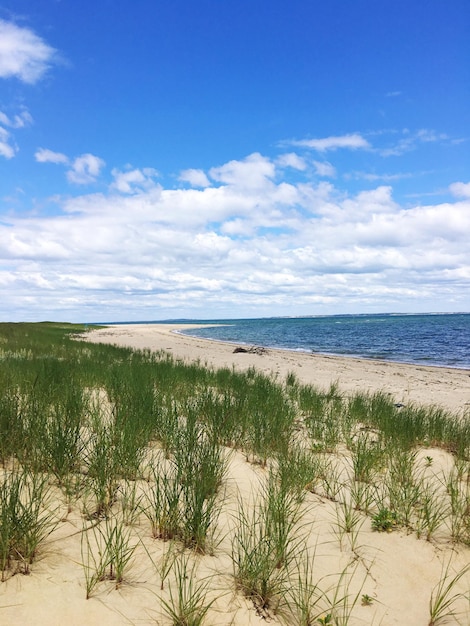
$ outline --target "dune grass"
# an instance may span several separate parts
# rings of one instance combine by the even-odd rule
[[[214,370],[197,363],[184,363],[166,354],[77,341],[86,330],[80,325],[44,324],[0,324],[0,565],[2,581],[18,573],[29,573],[43,544],[58,522],[50,497],[51,490],[61,490],[68,509],[77,508],[83,517],[82,556],[86,595],[90,598],[105,581],[124,582],[136,547],[134,529],[138,527],[140,537],[164,546],[161,570],[162,590],[165,579],[177,581],[161,602],[168,621],[180,624],[187,614],[192,623],[203,623],[211,612],[213,599],[206,579],[192,587],[188,577],[196,572],[192,558],[211,559],[227,534],[234,592],[249,600],[260,615],[299,624],[319,623],[349,624],[358,605],[358,595],[348,591],[355,569],[338,568],[336,588],[324,589],[306,552],[307,531],[303,528],[304,498],[310,493],[335,507],[331,522],[333,536],[357,560],[359,530],[368,526],[378,531],[404,530],[431,542],[438,536],[457,546],[470,546],[470,479],[470,421],[437,407],[405,406],[383,393],[343,395],[336,384],[324,391],[300,383],[292,373],[284,382],[255,371]],[[232,512],[232,527],[221,527],[218,520],[225,507],[226,475],[230,450],[242,452],[249,463],[264,473],[263,487],[248,508],[241,500]],[[430,594],[430,624],[438,623],[462,594],[464,575],[452,578],[446,569]],[[452,455],[452,468],[444,475],[437,475],[422,450],[440,449]]]

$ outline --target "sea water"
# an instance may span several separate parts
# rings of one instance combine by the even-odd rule
[[[182,330],[186,334],[246,345],[252,345],[309,352],[394,361],[399,362],[470,369],[470,313],[456,314],[425,314],[415,315],[395,314],[345,315],[293,318],[276,318],[221,320],[196,320],[212,325],[204,328]]]

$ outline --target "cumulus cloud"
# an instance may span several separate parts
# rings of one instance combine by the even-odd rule
[[[286,162],[257,153],[211,168],[208,176],[215,184],[202,188],[165,188],[155,182],[156,172],[150,169],[112,169],[113,180],[107,192],[88,194],[82,193],[59,200],[59,211],[49,216],[30,216],[26,219],[5,215],[0,222],[0,283],[8,293],[0,309],[8,317],[8,310],[53,312],[69,317],[96,319],[147,319],[151,317],[209,316],[247,316],[251,314],[298,314],[322,311],[333,312],[347,301],[356,312],[374,303],[386,310],[411,310],[446,301],[450,292],[463,310],[467,307],[470,270],[467,235],[470,229],[469,183],[455,183],[450,187],[459,199],[444,203],[402,206],[395,198],[391,184],[347,193],[328,180],[319,181],[309,167],[302,175],[295,173],[296,183],[286,181]],[[94,169],[93,177],[100,173],[102,165]]]
[[[371,147],[368,141],[361,135],[357,133],[338,136],[330,136],[325,138],[315,139],[308,139],[295,141],[291,141],[292,145],[313,149],[319,152],[333,151],[341,148],[354,150],[359,149],[368,149]]]
[[[450,185],[449,189],[454,196],[459,197],[470,198],[470,183],[457,182]]]
[[[0,78],[9,78],[14,77],[23,82],[33,84],[42,78],[56,58],[56,51],[40,37],[28,28],[19,26],[14,23],[0,19]]]
[[[233,185],[245,188],[255,188],[264,187],[267,181],[274,178],[275,174],[275,164],[267,158],[258,153],[253,153],[241,161],[234,160],[218,167],[211,168],[209,172],[210,177],[217,182],[229,185]]]
[[[68,157],[64,154],[59,152],[55,152],[51,150],[43,148],[39,148],[35,153],[35,161],[42,163],[67,164],[69,163]]]
[[[115,168],[111,171],[115,181],[111,185],[111,189],[114,189],[124,194],[132,194],[137,193],[143,190],[149,189],[155,186],[154,178],[158,176],[158,171],[152,168],[132,169],[123,172]]]
[[[307,166],[306,160],[295,153],[286,153],[281,155],[277,159],[277,164],[281,167],[289,167],[297,170],[302,171],[306,170]]]
[[[66,154],[45,148],[38,148],[35,153],[35,160],[40,163],[50,163],[68,166],[66,173],[66,177],[68,182],[79,185],[89,184],[95,182],[100,175],[105,163],[101,158],[89,153],[84,154],[72,159],[69,158]],[[137,185],[140,183],[145,187],[145,183],[155,170],[149,169],[141,171],[137,170],[130,172],[124,172],[114,169],[112,173],[115,178],[115,182],[110,186],[124,193],[132,193],[131,189],[131,185]]]
[[[56,51],[30,29],[5,20],[0,18],[0,78],[6,79],[15,78],[25,83],[34,84],[42,78],[57,57]],[[13,158],[19,150],[11,133],[11,129],[20,129],[32,124],[32,118],[27,109],[23,107],[21,111],[11,116],[0,110],[0,155],[8,159]]]
[[[184,170],[180,174],[179,178],[182,182],[186,182],[194,187],[198,187],[202,188],[210,186],[210,182],[207,176],[202,169],[191,169],[193,168]]]
[[[71,166],[66,175],[69,182],[80,185],[92,183],[98,178],[105,163],[102,159],[92,154],[87,153],[75,158]]]
[[[330,163],[326,161],[321,162],[319,161],[312,161],[315,168],[316,172],[319,176],[333,178],[336,176],[336,170],[334,166]]]

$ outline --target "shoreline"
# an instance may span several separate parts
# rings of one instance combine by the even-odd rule
[[[470,367],[466,368],[450,365],[443,363],[422,363],[410,361],[404,361],[371,357],[352,354],[341,354],[330,352],[315,351],[299,348],[292,348],[250,343],[240,341],[238,342],[194,335],[186,334],[183,328],[171,331],[177,334],[207,341],[213,341],[219,343],[250,348],[255,347],[259,347],[268,351],[273,351],[288,352],[296,354],[303,354],[311,356],[330,357],[342,359],[355,359],[362,361],[380,363],[387,363],[419,367],[445,369],[467,372],[470,377]],[[192,327],[210,327],[213,325],[199,325],[193,324]]]
[[[452,412],[464,415],[470,411],[470,370],[432,365],[420,365],[354,357],[312,353],[276,348],[265,348],[261,354],[251,353],[233,353],[234,347],[251,345],[197,337],[183,333],[184,329],[207,327],[211,324],[127,324],[109,325],[102,329],[88,331],[85,340],[100,343],[111,343],[137,349],[163,350],[182,360],[219,368],[230,367],[241,371],[253,367],[268,375],[273,375],[281,380],[293,373],[301,383],[313,385],[326,390],[333,384],[338,384],[340,391],[348,393],[382,391],[392,395],[397,402],[440,406]]]

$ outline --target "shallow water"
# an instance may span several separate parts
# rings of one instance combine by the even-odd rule
[[[275,318],[228,320],[196,320],[202,323],[218,324],[207,328],[183,330],[185,334],[243,344],[357,357],[426,365],[445,366],[460,368],[470,368],[470,314],[443,314],[413,315],[384,314],[380,315],[357,315],[297,318]]]

